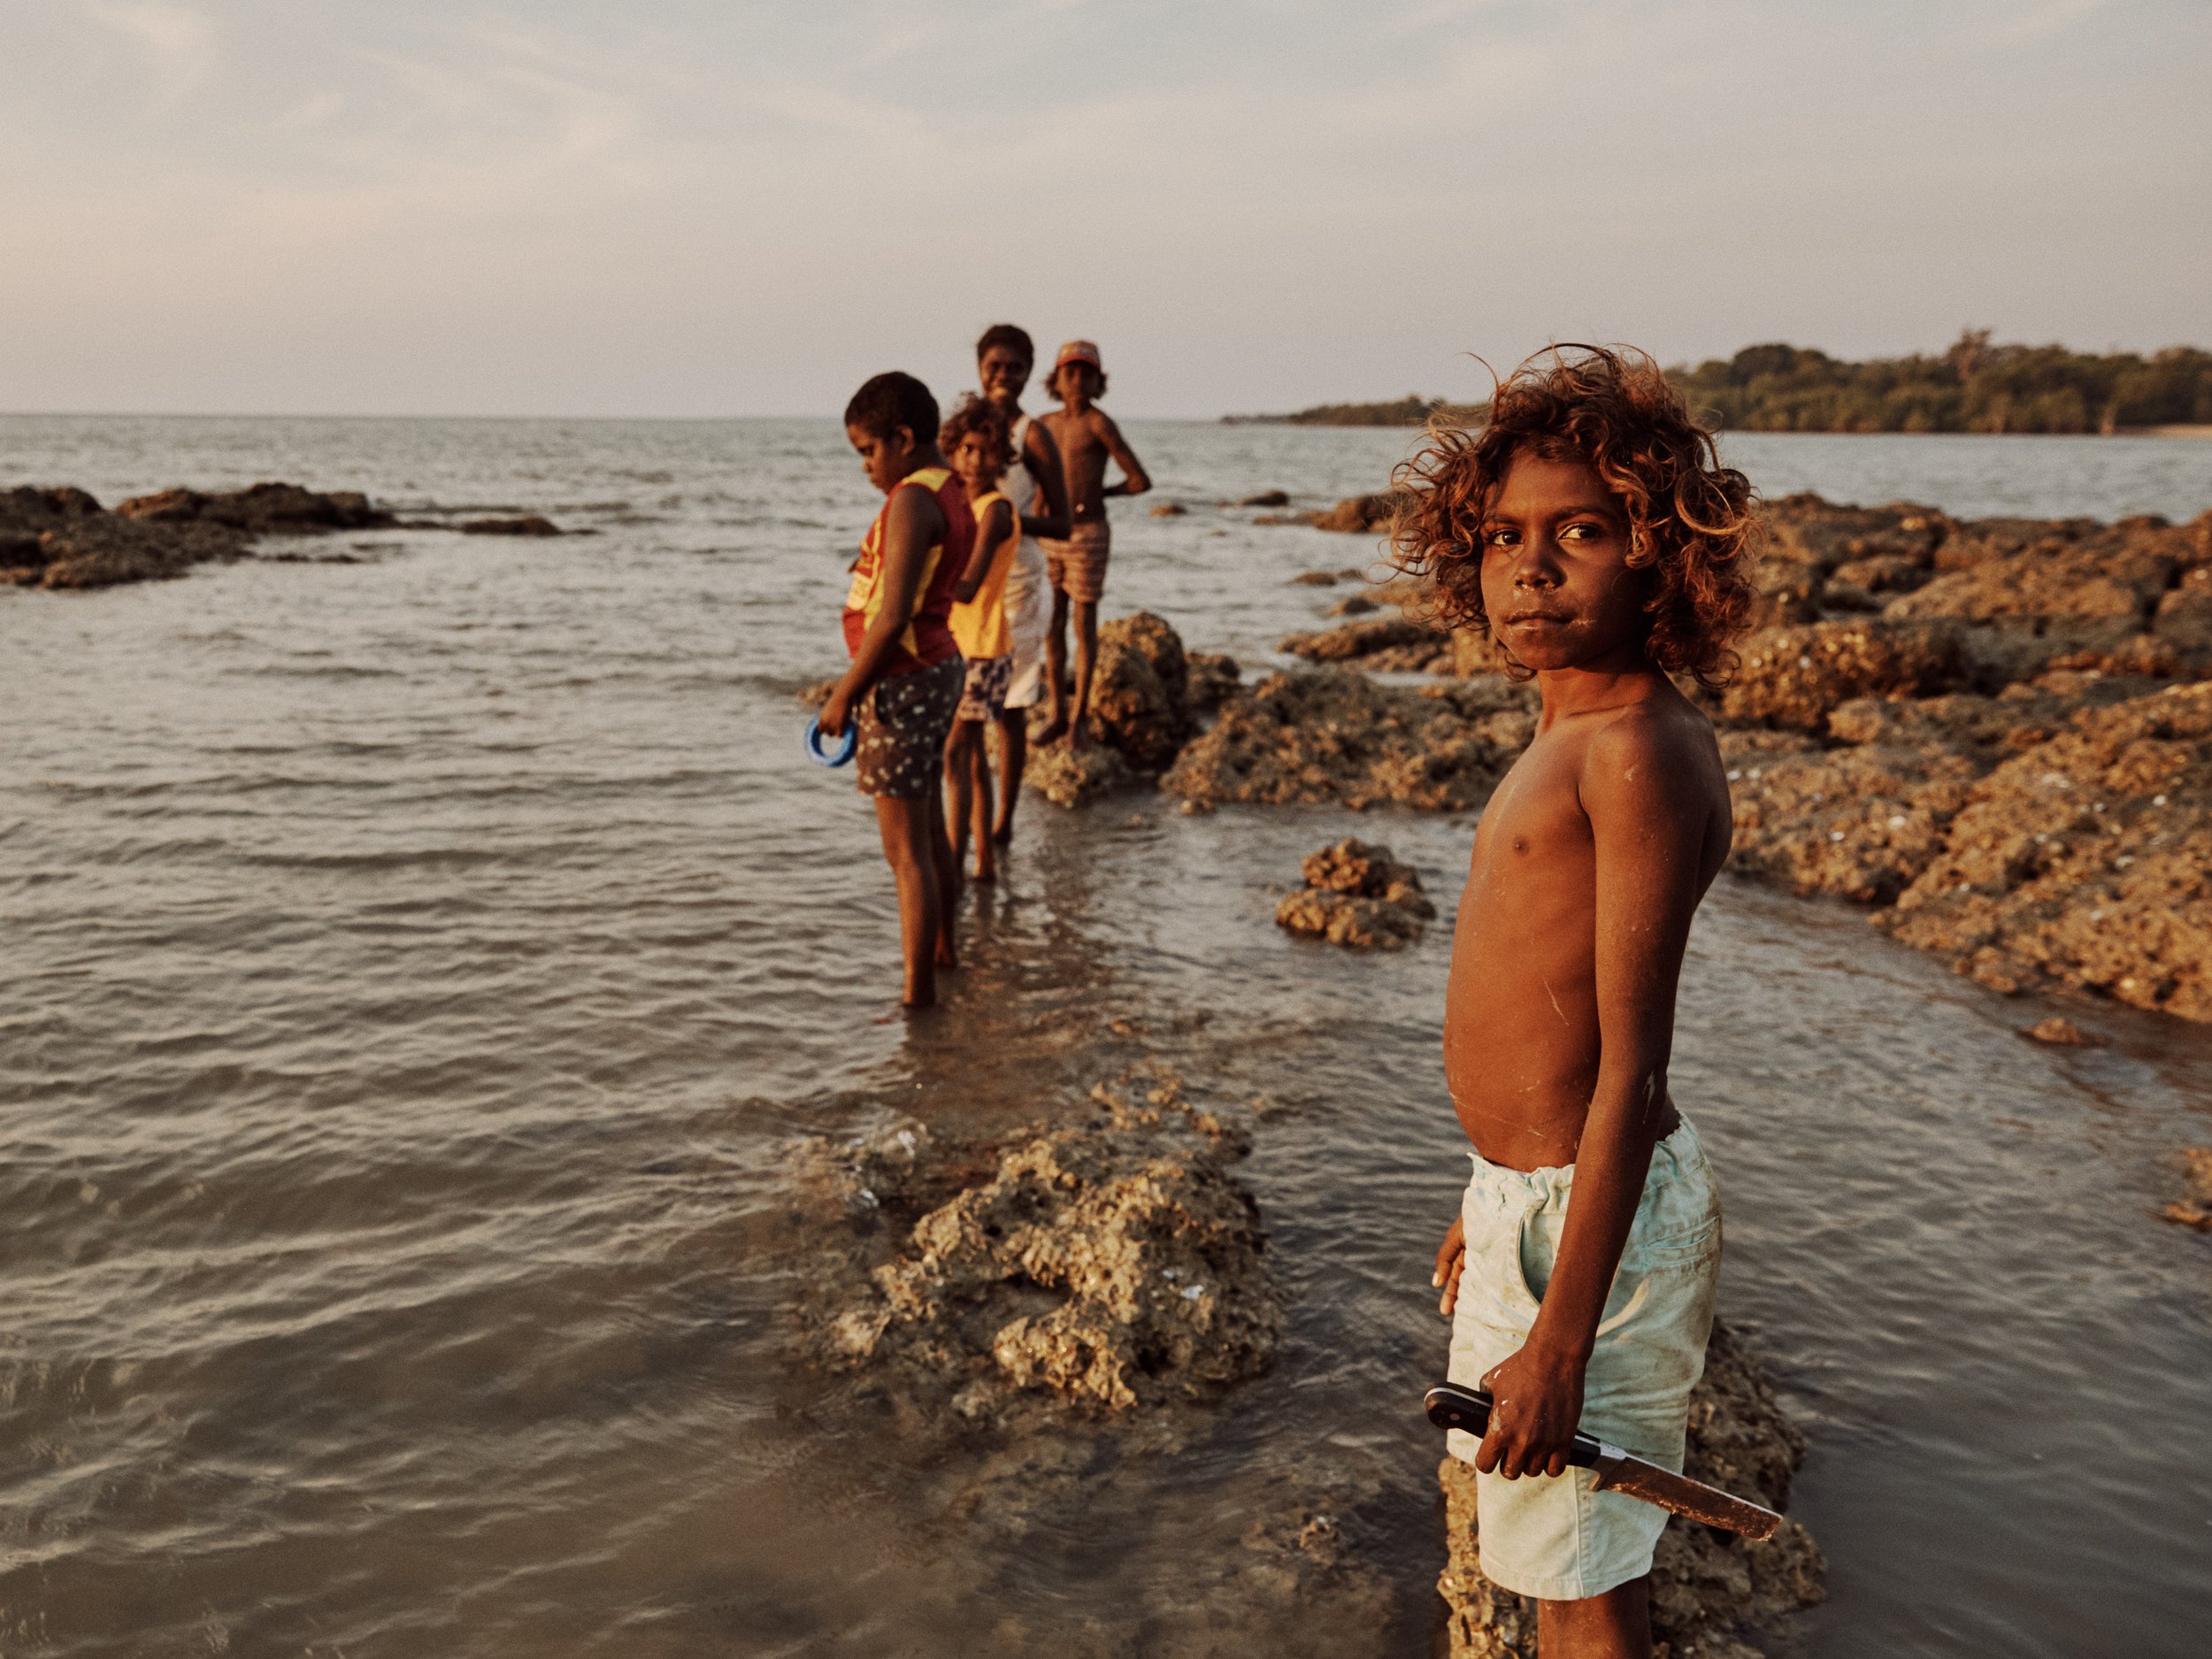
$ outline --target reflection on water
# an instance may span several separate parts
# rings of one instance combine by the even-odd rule
[[[798,763],[792,691],[835,664],[838,570],[872,501],[830,423],[103,422],[0,421],[19,475],[102,493],[287,476],[421,503],[538,510],[601,535],[528,546],[407,533],[361,535],[361,565],[242,565],[93,596],[0,594],[11,749],[0,782],[0,891],[12,972],[0,1023],[11,1128],[0,1368],[0,1649],[12,1654],[1019,1653],[1418,1652],[1436,1627],[1435,1442],[1413,1403],[1443,1359],[1426,1264],[1463,1171],[1435,1053],[1448,923],[1405,956],[1365,962],[1283,938],[1271,917],[1303,852],[1348,832],[1383,836],[1452,895],[1471,824],[1287,810],[1184,818],[1147,796],[1071,817],[1029,801],[1003,889],[978,898],[953,1006],[913,1028],[873,1024],[895,993],[895,906],[867,815],[843,778]],[[1854,916],[1721,884],[1695,935],[1676,1085],[1715,1152],[1730,1211],[1725,1305],[1762,1333],[1814,1436],[1795,1503],[1830,1556],[1832,1601],[1808,1622],[1816,1653],[2184,1654],[2212,1590],[2212,1467],[2200,1416],[2212,1348],[2212,1242],[2152,1220],[2172,1148],[2212,1139],[2212,1041],[2134,1014],[2072,1011],[2115,1046],[2055,1052],[2013,1035],[2032,1016],[1872,935]],[[794,1369],[789,1314],[822,1248],[806,1148],[912,1118],[975,1137],[1071,1110],[1094,1079],[1148,1056],[1256,1118],[1247,1179],[1267,1217],[1289,1319],[1278,1367],[1212,1411],[1009,1444],[887,1418],[862,1380]],[[1405,434],[1158,426],[1135,436],[1187,518],[1118,526],[1111,609],[1146,603],[1251,664],[1329,596],[1284,579],[1360,559],[1356,540],[1253,526],[1208,504],[1279,483],[1317,499],[1372,487]],[[2194,511],[2210,451],[2186,445],[1788,439],[1739,440],[1763,483],[1976,509]],[[1328,1515],[1333,1554],[1286,1555],[1281,1529]]]

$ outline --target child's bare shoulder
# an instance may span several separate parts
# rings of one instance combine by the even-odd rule
[[[1580,780],[1586,798],[1630,804],[1678,799],[1706,793],[1718,761],[1717,741],[1709,719],[1685,697],[1674,694],[1636,703],[1609,713],[1590,736],[1582,751]]]

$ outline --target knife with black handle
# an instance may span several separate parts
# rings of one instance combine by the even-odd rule
[[[1705,1525],[1727,1530],[1754,1540],[1769,1539],[1782,1519],[1773,1511],[1644,1460],[1599,1439],[1577,1432],[1568,1456],[1570,1465],[1592,1468],[1598,1489],[1617,1491]],[[1440,1427],[1460,1430],[1479,1438],[1486,1432],[1494,1402],[1488,1391],[1448,1383],[1428,1389],[1424,1401],[1428,1417]]]

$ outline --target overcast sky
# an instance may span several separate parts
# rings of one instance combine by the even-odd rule
[[[1101,342],[1120,413],[1204,416],[1410,391],[1471,396],[1488,384],[1466,353],[1506,365],[1552,338],[1631,341],[1671,363],[1778,338],[1853,355],[1942,348],[1965,323],[2090,349],[2212,341],[2212,7],[2200,0],[1701,0],[1520,4],[1463,0],[803,0],[750,5],[726,0],[0,0],[0,409],[23,410],[725,415],[833,412],[866,373],[904,366],[946,389],[968,379],[973,334],[995,319]]]

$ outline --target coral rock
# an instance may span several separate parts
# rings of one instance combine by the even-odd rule
[[[1363,669],[1423,672],[1439,667],[1449,672],[1453,660],[1453,642],[1448,632],[1417,618],[1400,617],[1354,621],[1328,630],[1287,635],[1279,641],[1278,649],[1310,661],[1335,663],[1356,661]]]
[[[1106,1110],[1091,1123],[1023,1138],[1002,1155],[987,1177],[920,1216],[895,1258],[876,1268],[860,1300],[825,1320],[820,1348],[832,1363],[895,1363],[960,1392],[954,1404],[969,1417],[997,1410],[1009,1396],[1033,1392],[1108,1412],[1172,1398],[1202,1396],[1266,1370],[1279,1343],[1281,1319],[1256,1203],[1226,1168],[1244,1144],[1204,1113],[1190,1110],[1173,1087],[1151,1091],[1155,1107],[1133,1106],[1103,1086],[1093,1095]]]
[[[1740,667],[1722,696],[1722,712],[1732,723],[1769,725],[1818,733],[1825,729],[1829,712],[1843,701],[1868,695],[1923,695],[1955,687],[1962,667],[1955,628],[1947,626],[1868,620],[1820,622],[1802,626],[1769,628],[1750,635],[1740,648]]]
[[[1064,742],[1030,749],[1023,782],[1055,804],[1067,809],[1083,806],[1102,796],[1134,786],[1140,780],[1119,751],[1094,742],[1078,749]]]
[[[1233,658],[1225,655],[1197,652],[1186,653],[1187,707],[1193,715],[1213,712],[1239,688],[1242,670]]]
[[[1279,904],[1275,919],[1286,930],[1355,949],[1394,949],[1419,939],[1436,910],[1424,892],[1417,870],[1394,859],[1388,848],[1348,838],[1307,856],[1302,868],[1307,887],[1285,895]]]
[[[1091,736],[1119,753],[1140,771],[1158,772],[1170,765],[1194,727],[1188,707],[1188,666],[1180,640],[1171,626],[1152,612],[1142,611],[1102,624],[1091,687],[1088,719]]]
[[[1801,895],[1827,895],[1865,903],[1889,903],[1939,855],[1947,831],[1982,767],[1939,745],[1883,744],[1824,750],[1785,733],[1723,733],[1721,749],[1729,769],[1735,830],[1732,867],[1784,883]]]
[[[1479,806],[1532,727],[1527,710],[1530,693],[1501,680],[1470,680],[1419,691],[1381,687],[1358,672],[1329,666],[1271,675],[1225,703],[1211,728],[1187,745],[1161,786],[1173,795],[1210,803],[1341,803],[1356,808],[1392,802],[1432,811]]]
[[[2136,1006],[2212,1021],[2212,684],[2186,685],[2078,714],[2061,733],[2008,760],[1976,785],[1952,825],[1944,850],[1878,920],[1904,941],[1952,956],[1961,971],[2002,992],[2062,985],[2100,992]]]

